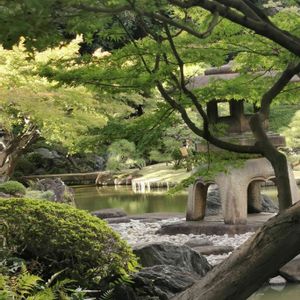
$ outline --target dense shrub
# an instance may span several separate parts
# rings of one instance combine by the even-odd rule
[[[11,195],[25,195],[26,191],[26,189],[23,184],[19,183],[21,182],[13,181],[6,181],[8,182],[1,183],[0,186],[0,192]]]
[[[103,279],[129,271],[136,265],[136,261],[131,251],[125,242],[121,240],[117,234],[103,221],[93,216],[88,213],[66,205],[45,201],[20,198],[18,199],[0,199],[0,217],[7,225],[6,241],[9,248],[15,249],[16,255],[23,258],[28,261],[35,261],[38,265],[43,277],[46,278],[55,273],[64,269],[64,275],[69,278],[73,279],[83,286],[91,286]]]

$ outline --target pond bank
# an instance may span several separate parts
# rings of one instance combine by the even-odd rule
[[[186,169],[174,169],[171,164],[167,165],[165,163],[161,163],[145,167],[142,170],[134,169],[125,170],[120,172],[109,172],[109,171],[85,173],[56,174],[42,175],[34,175],[21,177],[25,181],[29,181],[47,178],[60,178],[68,185],[95,185],[103,186],[126,185],[132,185],[134,190],[143,192],[148,191],[152,188],[157,188],[174,186],[191,175],[191,172],[187,172]],[[295,169],[294,174],[298,186],[300,183],[300,171]],[[274,185],[273,181],[268,181],[263,185],[270,186]]]

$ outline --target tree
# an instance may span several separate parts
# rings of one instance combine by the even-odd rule
[[[44,78],[34,74],[39,61],[45,61],[67,55],[72,56],[75,50],[78,49],[78,42],[75,42],[67,48],[57,49],[50,54],[46,52],[36,54],[35,59],[28,60],[28,56],[22,43],[11,50],[6,50],[0,47],[0,76],[1,80],[0,89],[1,116],[0,118],[2,141],[1,139],[0,166],[0,174],[1,182],[9,179],[13,173],[17,161],[19,157],[37,138],[42,137],[49,143],[63,144],[68,150],[70,154],[79,151],[81,147],[81,143],[85,135],[88,137],[90,129],[100,128],[105,125],[107,119],[104,113],[103,106],[95,99],[94,95],[83,87],[57,87],[55,83],[51,83]]]
[[[35,47],[42,48],[49,45],[68,40],[68,33],[81,33],[88,37],[97,33],[101,36],[109,36],[113,39],[126,39],[132,42],[105,59],[89,61],[89,65],[84,67],[87,73],[79,70],[71,70],[69,82],[81,81],[87,85],[93,77],[98,86],[111,86],[110,93],[121,89],[138,92],[144,88],[150,89],[155,86],[166,103],[180,114],[182,118],[193,132],[216,146],[233,152],[263,155],[270,161],[275,171],[281,212],[291,206],[292,200],[287,170],[286,157],[272,145],[263,127],[263,123],[269,116],[272,104],[282,95],[286,95],[296,87],[287,88],[292,77],[300,72],[299,8],[291,6],[270,18],[259,6],[248,0],[192,0],[138,1],[134,2],[125,0],[96,2],[90,1],[64,1],[56,2],[48,0],[39,5],[36,1],[27,1],[21,4],[9,1],[2,1],[4,6],[0,17],[6,22],[0,32],[0,40],[4,41],[6,47],[14,44],[22,34],[26,37],[26,45],[29,50]],[[216,299],[216,295],[225,295],[226,299],[240,299],[239,291],[244,299],[251,294],[267,276],[300,251],[297,237],[294,242],[287,238],[298,224],[295,220],[298,214],[298,204],[269,222],[251,241],[214,271],[203,281],[206,287],[213,283],[216,290],[207,299]],[[245,146],[230,143],[218,138],[209,122],[204,108],[205,102],[215,96],[214,89],[218,92],[219,97],[234,95],[243,98],[247,91],[252,91],[252,97],[259,108],[249,122],[256,141],[255,145]],[[246,260],[258,241],[260,245],[268,242],[269,238],[268,233],[269,225],[277,230],[293,250],[280,256],[277,264],[269,265],[263,270],[265,275],[255,279],[256,272],[243,262],[242,271],[254,279],[255,284],[247,288],[240,280],[240,272],[233,274],[230,297],[226,292],[226,285],[216,279],[219,275],[227,272],[241,260]],[[186,67],[191,64],[202,66],[209,63],[218,66],[222,65],[229,57],[234,57],[236,69],[242,73],[249,73],[230,83],[214,83],[208,88],[197,92],[189,88]],[[119,17],[119,25],[112,28],[105,26],[125,11],[132,12],[146,34],[144,39],[136,40],[131,37],[124,22]],[[275,76],[256,81],[253,89],[254,78],[253,72],[264,70],[269,65],[276,72]],[[188,299],[196,299],[203,288],[200,283],[186,292],[181,298],[191,295]],[[273,252],[266,247],[261,252],[260,261],[267,262],[270,253],[278,253],[278,243]],[[190,118],[188,110],[195,110],[203,120],[198,123]],[[10,21],[12,17],[20,23],[14,24]],[[292,5],[298,1],[287,1]],[[103,66],[110,68],[107,73]],[[246,83],[250,88],[244,90]],[[31,14],[30,21],[27,14]],[[253,57],[258,63],[253,62]]]

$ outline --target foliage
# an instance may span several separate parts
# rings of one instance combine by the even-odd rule
[[[0,186],[0,192],[11,195],[25,195],[26,191],[26,189],[22,183],[15,181],[6,181],[8,182],[1,183]]]
[[[138,167],[142,167],[143,165],[143,160],[137,156],[135,144],[124,139],[123,139],[113,142],[108,148],[108,154],[107,169],[112,170],[117,170],[129,168],[136,166]]]
[[[7,225],[6,241],[9,248],[15,249],[14,253],[20,257],[24,258],[28,261],[34,261],[43,277],[46,278],[55,273],[64,269],[64,276],[76,281],[83,286],[91,286],[100,281],[121,274],[131,271],[136,267],[136,261],[131,251],[127,245],[104,221],[92,216],[85,211],[81,211],[66,205],[54,203],[46,201],[25,199],[10,199],[8,200],[0,199],[0,217]]]
[[[55,198],[55,196],[54,192],[50,190],[46,191],[31,190],[27,190],[26,193],[26,198],[35,199],[43,199],[53,201]]]
[[[89,135],[89,128],[101,128],[106,122],[106,118],[104,114],[103,107],[92,93],[82,86],[74,88],[70,87],[57,87],[55,83],[51,83],[44,78],[35,74],[38,63],[56,59],[62,56],[72,56],[78,49],[78,45],[79,41],[75,41],[66,48],[54,49],[54,50],[36,54],[34,58],[29,59],[24,47],[23,43],[15,47],[11,50],[6,50],[0,47],[0,76],[1,80],[0,89],[1,116],[0,121],[4,130],[11,133],[15,136],[19,136],[27,130],[32,127],[39,130],[39,135],[43,137],[50,143],[62,143],[71,153],[80,150],[80,139],[81,135]]]
[[[205,181],[214,181],[216,175],[220,173],[228,173],[232,169],[237,168],[241,168],[248,159],[260,157],[261,156],[254,155],[234,153],[227,151],[221,150],[223,151],[211,151],[195,153],[191,153],[188,161],[187,162],[188,166],[191,165],[195,167],[191,176],[183,180],[175,187],[170,190],[170,194],[172,194],[182,190],[188,187],[192,184],[198,179],[201,178]]]
[[[25,299],[32,300],[57,300],[61,299],[68,300],[84,300],[85,293],[79,289],[74,290],[68,287],[74,281],[66,279],[61,280],[57,280],[57,277],[63,272],[59,272],[51,276],[45,283],[41,277],[34,275],[29,272],[24,264],[21,264],[20,268],[14,270],[10,269],[11,272],[7,275],[0,274],[0,299],[11,300],[21,300]]]

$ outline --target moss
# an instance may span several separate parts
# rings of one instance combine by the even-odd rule
[[[0,219],[4,221],[8,227],[6,238],[9,248],[15,249],[16,255],[29,261],[33,261],[38,262],[40,270],[44,270],[42,276],[46,278],[50,275],[63,270],[66,277],[76,280],[83,286],[92,286],[96,283],[105,278],[117,275],[123,272],[127,272],[137,263],[131,250],[123,240],[103,221],[91,215],[84,211],[73,208],[67,205],[38,200],[20,198],[14,199],[0,199]]]
[[[0,192],[11,195],[25,195],[26,191],[26,189],[23,184],[19,183],[21,182],[13,181],[6,181],[8,182],[1,183],[0,186]]]

